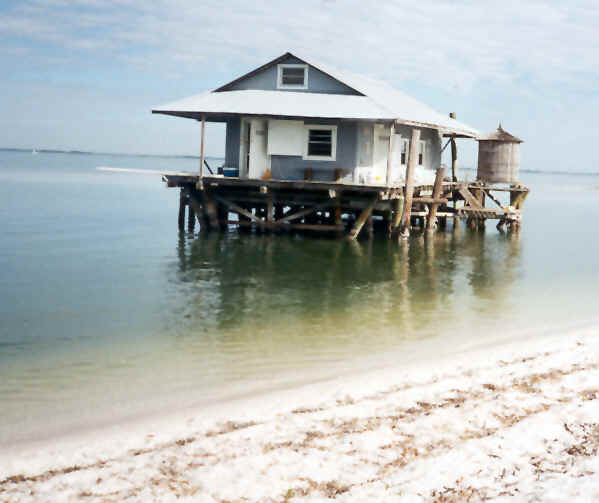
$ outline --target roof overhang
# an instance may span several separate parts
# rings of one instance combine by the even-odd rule
[[[422,122],[398,119],[396,119],[394,124],[401,125],[405,125],[417,128],[425,128],[438,130],[444,137],[467,138],[477,138],[478,134],[471,131],[464,130],[444,127],[434,124]]]
[[[385,109],[366,96],[313,93],[290,91],[245,90],[209,92],[187,98],[155,108],[151,112],[183,117],[196,118],[201,115],[212,116],[237,115],[319,119],[324,118],[362,120],[394,120],[393,116]]]
[[[201,120],[203,116],[208,122],[223,122],[230,118],[243,116],[309,120],[322,119],[364,121],[393,122],[413,127],[435,129],[446,135],[461,137],[476,138],[479,133],[452,119],[447,119],[433,115],[430,119],[437,119],[437,122],[419,121],[398,117],[392,112],[366,96],[324,94],[286,91],[242,90],[234,91],[208,92],[163,105],[152,110],[152,113]]]
[[[346,117],[334,117],[298,115],[265,114],[263,113],[234,113],[222,112],[218,113],[212,112],[190,112],[162,110],[152,110],[150,113],[191,119],[201,121],[203,116],[207,122],[227,122],[228,119],[246,117],[265,118],[270,119],[315,121],[318,120],[334,120],[342,122],[352,121],[353,122],[358,121],[380,123],[389,123],[394,121],[391,119],[387,119],[362,117],[358,118]],[[422,125],[421,127],[431,127]]]

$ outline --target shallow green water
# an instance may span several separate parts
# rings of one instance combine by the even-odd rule
[[[524,225],[520,234],[499,234],[491,224],[485,233],[473,233],[460,226],[427,238],[417,234],[402,244],[381,239],[356,243],[285,235],[178,233],[176,226],[178,192],[163,188],[159,176],[100,172],[95,166],[179,170],[196,169],[194,160],[0,152],[0,445],[49,436],[133,416],[189,406],[356,370],[365,366],[428,357],[452,349],[493,342],[516,332],[557,329],[596,321],[597,281],[599,277],[599,238],[595,229],[599,214],[599,176],[572,176],[523,173],[522,178],[533,190],[526,204]]]

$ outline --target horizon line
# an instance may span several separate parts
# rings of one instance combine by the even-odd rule
[[[90,151],[74,149],[37,148],[11,147],[0,147],[0,151],[26,152],[49,153],[74,154],[85,155],[111,155],[126,156],[149,157],[168,157],[200,159],[200,155],[184,154],[160,154],[138,153],[112,152],[106,152]],[[224,155],[222,156],[206,155],[205,158],[214,159],[223,159]]]

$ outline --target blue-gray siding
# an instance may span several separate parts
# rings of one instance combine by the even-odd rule
[[[313,173],[313,179],[321,181],[334,181],[334,170],[338,168],[343,169],[343,176],[353,173],[356,162],[357,130],[356,123],[350,122],[319,121],[317,122],[306,122],[306,124],[337,124],[337,148],[335,161],[323,161],[303,160],[301,156],[271,156],[271,171],[273,179],[292,180],[303,180],[306,168],[311,168]]]
[[[271,90],[318,93],[331,94],[345,94],[358,95],[358,93],[346,85],[311,66],[309,67],[308,76],[308,89],[277,89],[277,65],[273,65],[263,71],[242,80],[236,83],[226,90]],[[295,58],[289,57],[279,63],[281,64],[303,64],[303,62]]]
[[[345,122],[324,119],[304,122],[308,124],[321,124],[337,125],[337,152],[335,161],[319,161],[303,160],[301,156],[271,156],[271,171],[273,179],[292,180],[300,180],[304,178],[306,168],[312,168],[314,180],[333,181],[335,169],[342,168],[344,176],[352,174],[357,161],[358,126],[357,122]],[[239,170],[239,160],[241,128],[241,118],[232,118],[227,121],[225,155],[225,166]],[[424,168],[437,170],[441,163],[441,156],[442,140],[435,129],[421,128],[421,139],[427,141],[427,149]],[[411,138],[411,126],[399,126],[397,132],[404,138]]]

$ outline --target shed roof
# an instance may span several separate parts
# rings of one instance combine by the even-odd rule
[[[305,58],[291,53],[285,54],[233,81],[212,91],[187,98],[154,108],[151,112],[163,114],[197,118],[201,114],[228,115],[258,115],[301,118],[320,118],[394,120],[405,124],[438,129],[443,133],[469,137],[479,137],[479,132],[475,129],[443,114],[393,88],[386,83],[333,68],[309,58]],[[276,64],[286,57],[294,57],[319,70],[357,91],[363,96],[284,91],[242,90],[232,91],[226,90],[234,83]]]
[[[503,129],[500,123],[496,131],[484,136],[478,138],[479,141],[494,141],[518,143],[522,143],[522,140],[512,135]]]

